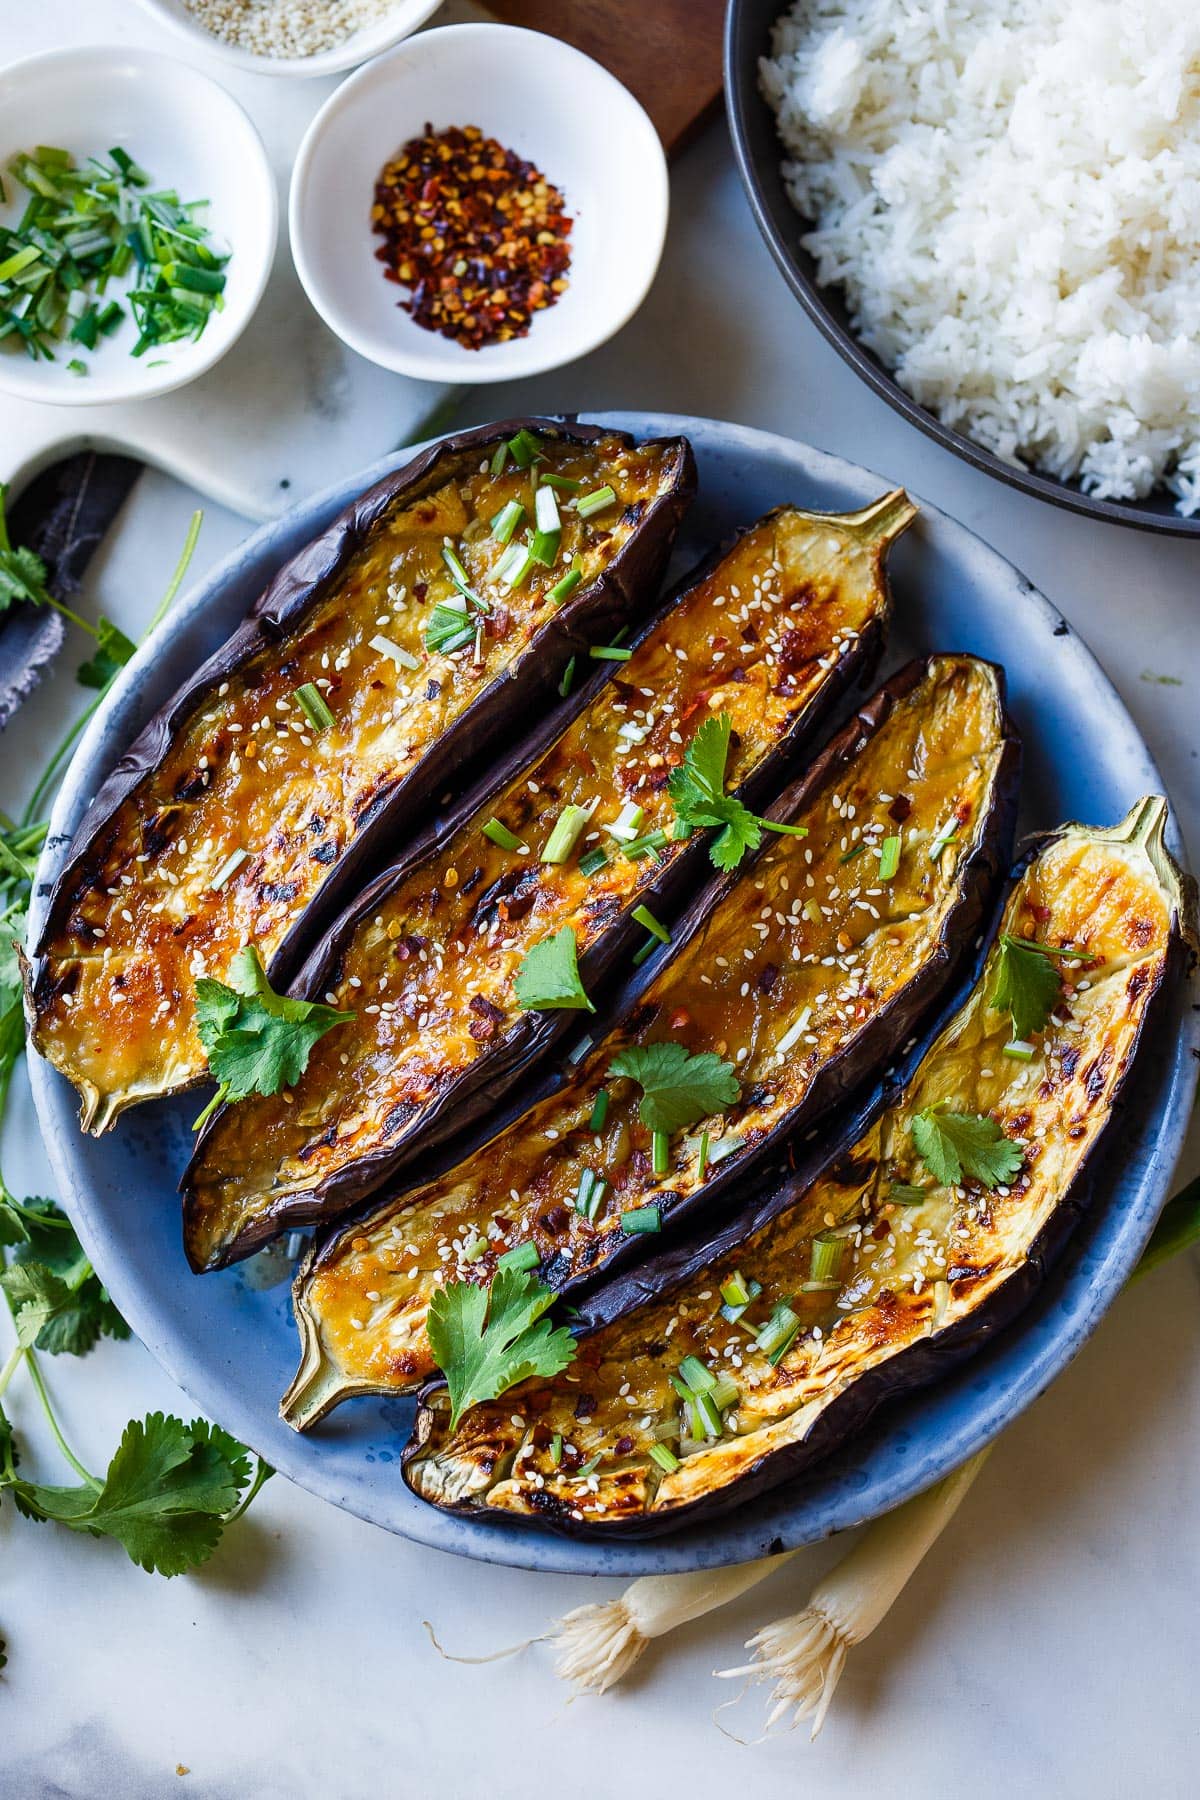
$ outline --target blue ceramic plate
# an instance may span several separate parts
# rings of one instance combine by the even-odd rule
[[[411,1403],[361,1400],[346,1405],[312,1435],[300,1439],[277,1418],[276,1403],[293,1370],[296,1352],[287,1286],[255,1287],[251,1264],[199,1279],[189,1273],[182,1253],[176,1183],[187,1156],[195,1097],[133,1111],[103,1140],[80,1135],[74,1091],[43,1062],[32,1063],[34,1096],[59,1192],[95,1265],[133,1328],[175,1381],[210,1415],[315,1494],[413,1540],[477,1558],[545,1570],[630,1573],[675,1571],[732,1563],[814,1540],[878,1515],[929,1484],[986,1443],[1039,1394],[1079,1349],[1129,1275],[1166,1195],[1192,1101],[1194,1024],[1181,994],[1176,1017],[1146,1046],[1139,1100],[1085,1227],[1019,1324],[945,1379],[878,1414],[870,1429],[807,1478],[779,1489],[714,1525],[631,1546],[575,1543],[526,1529],[469,1524],[417,1502],[400,1481],[399,1454],[410,1424]],[[970,650],[1004,663],[1026,751],[1024,826],[1049,826],[1073,818],[1109,825],[1142,793],[1162,788],[1157,770],[1124,707],[1091,655],[1053,607],[995,552],[946,516],[926,508],[891,556],[898,618],[893,662],[920,648]],[[81,744],[58,798],[39,883],[57,875],[69,835],[104,775],[152,712],[230,632],[278,565],[322,529],[349,499],[405,457],[398,456],[310,500],[256,534],[189,596],[123,675]],[[861,506],[895,481],[789,441],[732,425],[658,415],[611,414],[601,421],[644,435],[686,432],[698,455],[700,490],[676,558],[682,567],[730,531],[783,501],[830,511]]]

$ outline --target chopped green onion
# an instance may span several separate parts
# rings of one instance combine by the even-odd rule
[[[696,1177],[697,1185],[703,1182],[706,1172],[709,1158],[710,1138],[709,1130],[705,1127],[700,1136]]]
[[[588,1128],[591,1132],[596,1133],[602,1131],[607,1118],[610,1102],[610,1097],[607,1088],[601,1088],[597,1093],[590,1116]]]
[[[557,559],[560,546],[560,534],[535,531],[529,546],[529,554],[533,562],[549,568],[553,566]]]
[[[501,1254],[497,1260],[497,1269],[508,1269],[520,1272],[528,1272],[538,1266],[540,1257],[536,1244],[531,1241],[527,1241]]]
[[[599,1465],[602,1459],[599,1452],[582,1465],[576,1473],[575,1479],[584,1479],[593,1473]]]
[[[678,818],[674,821],[671,831],[671,836],[674,841],[685,841],[690,838],[693,828],[687,821]]]
[[[711,1395],[714,1404],[724,1413],[734,1406],[740,1397],[740,1389],[728,1374],[722,1374],[717,1379]]]
[[[523,427],[506,445],[520,469],[529,469],[535,461],[545,460],[540,441],[536,436]]]
[[[36,245],[28,245],[7,258],[0,265],[0,281],[8,281],[42,257],[42,250]]]
[[[587,520],[617,502],[617,494],[611,485],[607,484],[587,494],[579,496],[575,502],[575,508],[580,518]]]
[[[552,486],[544,484],[535,491],[535,522],[539,534],[556,535],[561,532],[562,524],[556,497]]]
[[[632,958],[632,967],[638,968],[661,947],[658,938],[650,936]]]
[[[248,852],[240,847],[231,852],[221,864],[212,879],[210,886],[213,891],[223,888],[231,877],[248,859]]]
[[[506,463],[509,450],[509,443],[505,441],[498,444],[492,456],[489,468],[492,478],[499,476],[502,472]]]
[[[491,518],[491,531],[493,539],[503,546],[509,543],[525,516],[525,509],[521,503],[514,499],[509,501]]]
[[[721,1284],[720,1291],[723,1301],[729,1306],[746,1306],[751,1298],[750,1291],[740,1271],[735,1271],[734,1275]]]
[[[608,855],[603,849],[596,847],[586,853],[580,860],[578,866],[580,873],[586,877],[590,877],[608,864]]]
[[[654,1131],[652,1135],[652,1164],[654,1176],[662,1176],[668,1172],[669,1164],[669,1134],[664,1131]]]
[[[779,834],[792,836],[798,838],[804,838],[809,835],[808,828],[773,820],[767,817],[760,817],[757,821],[763,829]]]
[[[810,1279],[816,1282],[827,1282],[837,1275],[843,1254],[844,1240],[827,1234],[822,1234],[812,1239],[810,1247]]]
[[[650,1445],[648,1453],[652,1461],[667,1474],[675,1472],[680,1466],[680,1460],[670,1449],[666,1443],[657,1442]]]
[[[740,1274],[735,1278],[738,1289],[745,1292],[747,1299],[735,1301],[727,1297],[720,1310],[721,1316],[731,1323],[737,1323],[748,1308],[762,1292],[762,1284],[756,1280],[743,1281]],[[725,1295],[726,1289],[722,1288],[721,1292]],[[733,1287],[732,1281],[728,1286]]]
[[[663,944],[671,942],[670,933],[655,917],[645,905],[640,905],[633,910],[632,916],[633,920],[640,924]]]
[[[539,478],[542,485],[551,487],[567,493],[578,493],[582,488],[583,482],[551,472],[541,472]]]
[[[1027,1041],[1018,1039],[1005,1044],[1002,1050],[1002,1054],[1014,1059],[1025,1061],[1031,1061],[1035,1054],[1035,1046]]]
[[[709,1162],[714,1166],[745,1147],[745,1139],[734,1134],[728,1134],[719,1138],[712,1143],[709,1154]]]
[[[437,602],[433,608],[427,623],[425,637],[426,648],[433,652],[448,655],[472,642],[475,635],[475,627],[466,620],[465,600],[461,611],[450,602]]]
[[[633,1235],[658,1233],[661,1228],[661,1213],[658,1206],[649,1205],[627,1211],[621,1214],[618,1221],[620,1229],[625,1235]]]
[[[477,1262],[487,1251],[487,1240],[481,1236],[476,1236],[462,1251],[463,1260],[469,1263]]]
[[[589,657],[594,660],[618,662],[627,662],[633,654],[632,650],[615,646],[593,646],[589,648]]]
[[[370,640],[368,647],[383,655],[387,656],[399,666],[413,671],[421,667],[420,659],[405,648],[385,636],[377,635]],[[455,614],[461,623],[463,614]]]
[[[534,557],[530,546],[524,542],[512,542],[495,568],[495,576],[509,591],[522,585],[527,578],[534,564]]]
[[[329,729],[335,722],[334,715],[317,687],[312,682],[301,685],[295,692],[297,701],[312,727],[319,732]]]
[[[574,1202],[574,1210],[590,1222],[594,1222],[602,1199],[607,1187],[607,1182],[590,1168],[585,1168],[581,1174]]]
[[[577,659],[575,655],[572,655],[566,666],[562,677],[558,685],[558,694],[564,699],[569,695],[573,682]],[[553,594],[549,597],[553,599]]]
[[[701,1360],[693,1354],[683,1358],[679,1365],[678,1372],[680,1377],[694,1393],[711,1392],[716,1386],[716,1379]]]
[[[559,1431],[553,1434],[550,1446],[550,1459],[553,1467],[557,1468],[561,1466],[563,1450],[563,1437]]]
[[[928,1197],[930,1189],[923,1186],[897,1182],[892,1182],[887,1197],[889,1201],[902,1205],[921,1205]]]
[[[565,807],[556,822],[540,857],[541,864],[557,865],[564,864],[572,854],[591,816],[591,808],[571,804]]]
[[[520,849],[522,840],[493,815],[482,829],[482,834],[500,848],[509,851],[514,851]]]
[[[929,851],[930,860],[937,861],[945,849],[956,840],[958,835],[957,822],[953,822],[947,826],[943,827],[931,844]]]
[[[756,1335],[755,1343],[773,1366],[777,1366],[796,1336],[800,1326],[800,1319],[786,1302],[781,1302],[775,1309],[770,1319]]]
[[[866,849],[866,844],[860,841],[849,850],[839,857],[839,863],[843,865],[848,863],[853,860]]]
[[[901,840],[898,835],[885,837],[881,846],[879,870],[879,878],[885,881],[893,879],[898,871],[900,858]]]
[[[583,570],[577,560],[547,593],[547,599],[550,604],[557,605],[562,603],[575,589],[583,579]]]
[[[810,1279],[800,1284],[800,1291],[804,1293],[825,1292],[837,1292],[842,1285],[839,1278],[822,1280]]]
[[[95,155],[79,168],[66,150],[43,147],[15,156],[9,169],[32,195],[17,226],[0,228],[0,315],[0,338],[16,332],[30,356],[54,360],[54,343],[64,338],[89,350],[123,318],[125,309],[111,299],[100,309],[92,298],[133,269],[135,285],[128,294],[139,332],[131,353],[141,355],[150,347],[201,335],[212,313],[223,308],[228,254],[217,254],[194,215],[202,204],[182,205],[173,190],[147,191],[150,177],[120,148],[109,151],[109,162]],[[77,358],[66,365],[76,373]]]
[[[623,855],[630,860],[638,860],[642,857],[665,846],[668,841],[666,832],[658,828],[648,834],[634,838],[623,846]]]
[[[723,1428],[721,1415],[711,1394],[706,1392],[695,1394],[692,1403],[693,1424],[692,1429],[693,1440],[697,1441],[704,1437],[715,1439],[721,1435]]]
[[[622,842],[627,842],[635,840],[644,815],[642,807],[633,802],[626,802],[618,816],[606,829],[611,836]]]
[[[488,603],[477,595],[471,588],[464,565],[451,546],[443,545],[442,558],[458,591],[480,612],[485,613],[489,611]]]
[[[67,365],[68,371],[78,376],[85,376],[88,372],[86,365],[80,360],[76,358],[69,361]]]

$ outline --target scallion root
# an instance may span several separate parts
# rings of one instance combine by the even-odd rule
[[[720,1679],[743,1677],[772,1682],[768,1730],[791,1710],[793,1727],[803,1719],[812,1718],[811,1738],[817,1737],[842,1674],[848,1652],[877,1627],[960,1505],[988,1454],[986,1449],[932,1488],[910,1500],[869,1527],[852,1550],[816,1586],[804,1611],[769,1623],[747,1642],[753,1661],[738,1668],[716,1671]]]
[[[555,1672],[580,1692],[601,1694],[626,1677],[652,1640],[737,1598],[788,1560],[784,1554],[733,1567],[681,1576],[640,1577],[616,1600],[580,1606],[566,1615],[550,1635],[560,1651]]]

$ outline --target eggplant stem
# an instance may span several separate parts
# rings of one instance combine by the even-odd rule
[[[861,510],[826,521],[855,536],[876,545],[881,549],[885,548],[901,534],[917,516],[919,509],[902,487],[887,493]]]

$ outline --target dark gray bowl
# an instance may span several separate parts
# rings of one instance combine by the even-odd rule
[[[815,260],[799,245],[806,226],[786,193],[780,167],[782,154],[773,113],[758,89],[758,60],[769,52],[771,28],[790,0],[728,0],[725,34],[725,92],[736,161],[757,223],[787,283],[810,317],[856,373],[908,421],[970,464],[1016,488],[1073,511],[1134,528],[1180,536],[1200,536],[1200,515],[1185,520],[1174,511],[1172,496],[1162,490],[1139,502],[1125,503],[1088,497],[1076,484],[1008,465],[967,437],[947,427],[906,393],[854,334],[840,289],[817,287]]]

